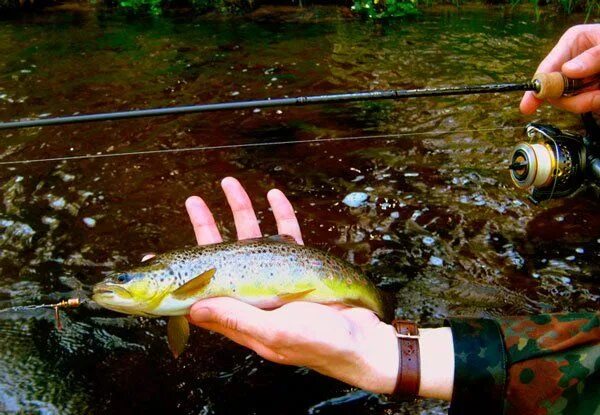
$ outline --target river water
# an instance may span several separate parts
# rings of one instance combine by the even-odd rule
[[[1,132],[0,161],[188,147],[397,134],[380,138],[121,157],[0,167],[0,308],[88,296],[90,287],[110,270],[136,263],[145,252],[160,252],[194,243],[183,202],[191,194],[201,195],[211,207],[226,238],[235,237],[231,216],[217,183],[228,174],[239,178],[253,197],[264,233],[276,232],[264,195],[272,186],[282,189],[296,206],[307,243],[331,251],[359,265],[384,289],[396,295],[397,313],[427,325],[439,325],[448,314],[486,316],[593,308],[598,300],[600,225],[598,198],[590,190],[574,198],[534,206],[510,182],[506,164],[511,146],[524,138],[523,126],[534,119],[577,130],[581,127],[577,117],[545,108],[533,118],[518,114],[519,94],[504,94],[229,112]],[[227,19],[176,17],[136,18],[109,12],[61,10],[0,20],[0,112],[2,120],[194,103],[383,88],[402,88],[529,79],[537,64],[566,28],[583,20],[582,16],[543,16],[538,22],[530,12],[495,9],[435,9],[413,20],[378,24],[348,19],[335,9],[317,8],[298,12],[263,10],[250,16]],[[63,314],[64,330],[55,331],[51,311],[0,312],[0,412],[55,414],[103,413],[266,414],[343,413],[445,413],[447,405],[433,401],[392,405],[372,395],[346,404],[319,403],[354,392],[345,385],[301,368],[277,366],[214,334],[195,330],[188,351],[174,362],[165,343],[165,321],[124,317],[89,306]],[[341,203],[350,192],[366,192],[367,200],[357,208]]]

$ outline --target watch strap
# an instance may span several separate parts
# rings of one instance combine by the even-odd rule
[[[393,396],[401,398],[417,397],[420,385],[420,369],[419,336],[418,327],[416,323],[404,320],[396,319],[391,323],[395,329],[398,340],[399,354],[399,361],[398,376],[395,388],[393,392]]]

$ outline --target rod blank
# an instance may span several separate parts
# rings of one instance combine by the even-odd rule
[[[537,88],[532,82],[520,83],[489,84],[469,86],[397,90],[366,91],[347,93],[318,95],[287,98],[253,100],[171,107],[89,114],[49,118],[41,118],[4,122],[0,123],[0,130],[95,122],[162,116],[187,114],[227,110],[234,110],[288,106],[299,106],[326,103],[336,103],[360,101],[390,99],[397,99],[417,97],[461,95],[521,91],[533,91]]]

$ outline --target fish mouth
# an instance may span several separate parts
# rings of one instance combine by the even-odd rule
[[[133,297],[130,291],[123,287],[118,285],[107,283],[102,284],[98,284],[93,287],[93,293],[94,297],[97,296],[101,297],[104,296],[108,296],[115,295],[129,298]]]

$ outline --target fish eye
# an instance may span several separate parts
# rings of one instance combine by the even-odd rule
[[[116,281],[119,283],[126,283],[130,281],[131,280],[131,276],[128,274],[120,274],[116,277]]]

